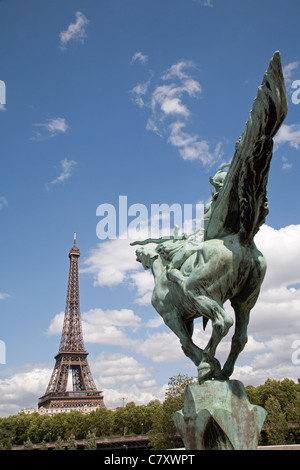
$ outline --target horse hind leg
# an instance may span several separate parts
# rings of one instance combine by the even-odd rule
[[[236,317],[236,321],[235,330],[234,334],[232,338],[231,347],[229,355],[224,365],[220,375],[217,379],[224,380],[228,380],[234,371],[234,367],[239,355],[243,350],[248,340],[247,330],[249,321],[250,311],[249,306],[237,305],[233,305]]]
[[[233,324],[233,320],[231,317],[219,303],[205,295],[201,295],[193,298],[196,303],[198,311],[205,317],[212,321],[212,335],[207,345],[203,351],[203,356],[198,368],[198,379],[199,383],[213,378],[217,376],[221,373],[221,367],[219,362],[215,357],[216,350],[223,337],[225,337]]]

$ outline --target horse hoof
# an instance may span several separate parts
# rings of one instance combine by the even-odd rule
[[[210,361],[204,361],[199,364],[198,369],[198,379],[199,385],[207,380],[211,380],[218,376],[221,372],[221,366],[219,361],[215,358],[214,358]]]
[[[200,384],[206,381],[207,380],[211,380],[212,378],[212,369],[211,364],[210,364],[206,362],[203,362],[199,364],[198,369],[198,383]]]

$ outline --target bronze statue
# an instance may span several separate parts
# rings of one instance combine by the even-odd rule
[[[227,173],[221,168],[210,181],[216,192],[212,194],[212,202],[206,207],[201,229],[177,238],[149,240],[131,243],[142,245],[136,252],[138,261],[142,263],[144,268],[152,270],[155,282],[152,298],[152,304],[167,325],[180,340],[183,351],[197,366],[199,383],[212,379],[227,380],[233,372],[235,363],[247,341],[247,329],[250,313],[257,300],[266,270],[266,260],[255,244],[254,237],[268,214],[267,183],[273,144],[273,138],[287,115],[287,99],[279,52],[275,52],[264,77],[243,132],[236,144],[234,155]],[[216,349],[220,342],[227,334],[234,321],[222,306],[229,299],[235,313],[235,330],[229,355],[223,367],[215,357]],[[203,328],[210,319],[212,323],[212,335],[206,347],[201,350],[192,340],[194,320],[203,316]]]

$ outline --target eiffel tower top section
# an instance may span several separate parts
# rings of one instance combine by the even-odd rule
[[[67,294],[65,310],[64,322],[59,351],[59,353],[66,352],[85,352],[82,330],[80,303],[79,274],[79,269],[78,262],[80,255],[80,251],[76,244],[76,233],[74,233],[74,244],[69,253],[70,263],[69,273]]]
[[[74,232],[74,243],[72,248],[71,249],[69,253],[69,257],[70,259],[72,255],[77,256],[79,259],[80,255],[80,251],[78,247],[76,245],[76,232]]]

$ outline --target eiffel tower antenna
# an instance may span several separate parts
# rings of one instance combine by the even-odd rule
[[[79,276],[79,263],[80,251],[76,244],[76,232],[74,232],[74,244],[69,253],[70,264],[66,303],[63,327],[58,354],[55,356],[56,362],[45,395],[39,399],[38,407],[51,408],[67,408],[78,409],[84,407],[104,407],[102,392],[97,390],[87,359],[88,353],[85,349],[83,337],[80,307]],[[68,382],[70,372],[72,375],[72,390],[67,390]]]

